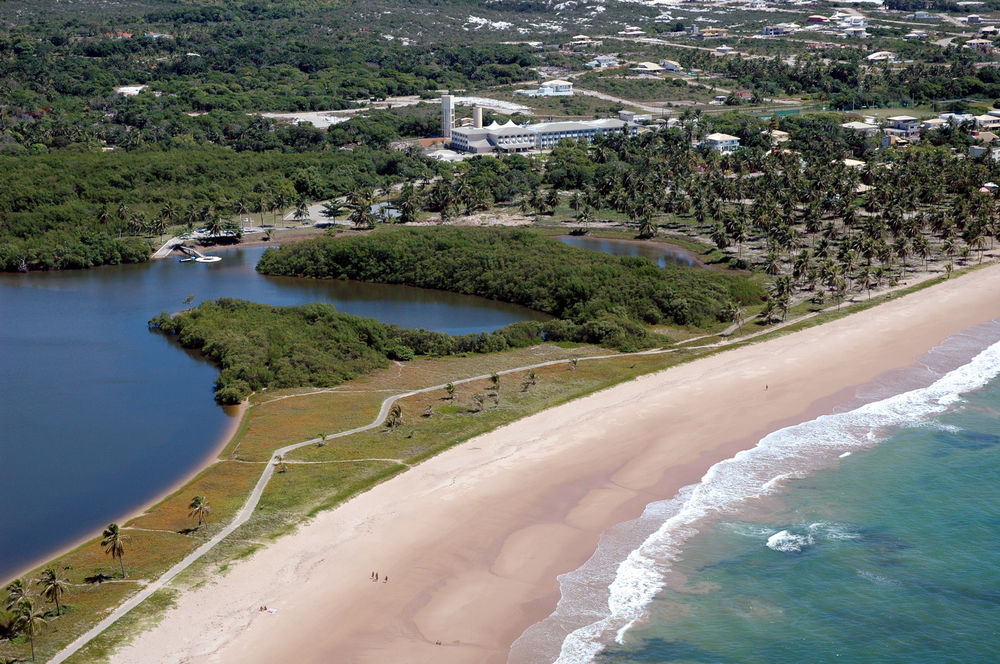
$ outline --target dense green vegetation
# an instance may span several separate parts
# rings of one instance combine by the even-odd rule
[[[222,403],[238,403],[255,391],[270,387],[333,386],[384,366],[391,360],[409,360],[418,355],[447,355],[461,353],[495,352],[542,342],[548,324],[537,322],[516,323],[494,332],[456,336],[435,332],[402,329],[370,319],[336,312],[332,304],[318,303],[294,307],[277,307],[224,298],[204,303],[194,309],[171,317],[165,311],[150,321],[150,326],[167,334],[174,335],[183,346],[198,350],[220,365],[221,371],[216,383],[216,398]]]
[[[413,285],[475,295],[523,305],[552,315],[578,328],[568,336],[581,341],[620,344],[643,338],[639,331],[647,324],[710,326],[724,319],[724,309],[731,303],[749,304],[758,301],[763,292],[744,277],[705,270],[676,267],[660,268],[645,258],[618,257],[577,249],[531,231],[516,229],[447,227],[391,229],[368,235],[345,238],[326,238],[270,250],[262,258],[257,269],[266,274],[346,279]]]
[[[360,148],[350,151],[285,153],[235,153],[220,146],[162,151],[134,151],[110,154],[73,152],[25,157],[0,156],[0,270],[73,268],[147,260],[151,244],[141,236],[159,235],[172,225],[209,226],[223,214],[258,214],[285,209],[299,201],[335,197],[362,187],[375,187],[432,173],[427,161],[396,151],[379,151]]]

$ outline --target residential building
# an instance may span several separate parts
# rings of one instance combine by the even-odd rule
[[[841,127],[849,131],[860,132],[870,136],[874,136],[880,128],[875,124],[856,121],[841,124]]]
[[[886,135],[904,138],[911,141],[919,139],[920,131],[920,119],[910,116],[895,116],[887,118],[887,123],[883,130]]]
[[[979,15],[972,14],[967,17],[966,22],[972,24],[976,24],[980,23],[982,19]]]
[[[662,59],[659,63],[663,70],[669,72],[677,72],[684,71],[682,67],[678,62],[666,59]]]
[[[618,32],[619,35],[628,36],[641,36],[645,34],[644,30],[636,26],[626,26],[626,28]]]
[[[974,117],[975,126],[981,130],[987,130],[1000,129],[1000,117],[986,114]]]
[[[968,151],[969,157],[976,158],[987,156],[994,161],[1000,161],[1000,147],[994,143],[989,144],[982,144],[969,146]]]
[[[868,37],[868,33],[864,27],[849,27],[844,29],[843,36],[846,38],[863,39]]]
[[[664,71],[664,68],[659,64],[652,62],[641,62],[631,68],[634,71],[642,73],[658,73]]]
[[[786,132],[776,129],[769,130],[764,130],[762,133],[768,136],[769,140],[772,145],[776,145],[788,141],[790,137],[788,132]]]
[[[584,46],[600,45],[601,41],[593,39],[585,35],[575,35],[567,45],[571,47]]]
[[[923,121],[920,126],[921,131],[931,131],[940,129],[949,124],[947,120],[940,118],[932,118]]]
[[[830,19],[824,16],[820,15],[810,15],[807,19],[807,23],[815,23],[824,24],[829,23]]]
[[[642,124],[648,123],[652,121],[652,114],[642,114],[629,110],[619,110],[619,119],[627,123]]]
[[[941,113],[938,117],[956,126],[968,123],[973,125],[975,122],[975,116],[968,113]]]
[[[615,67],[619,67],[619,62],[616,57],[609,55],[600,55],[595,57],[592,61],[585,63],[585,66],[592,69],[602,69]]]
[[[562,80],[553,80],[542,83],[540,87],[536,89],[530,89],[516,90],[514,94],[532,97],[545,96],[573,96],[573,85],[571,82]]]
[[[994,50],[992,41],[988,39],[972,39],[967,41],[963,45],[962,47],[970,49],[978,53],[985,54],[991,54]]]
[[[724,28],[707,27],[701,30],[696,33],[695,34],[697,38],[702,39],[724,38],[729,35],[729,30]]]
[[[705,144],[711,149],[723,154],[728,154],[739,148],[739,139],[738,137],[722,133],[713,133],[705,137]]]
[[[735,55],[736,53],[735,49],[726,45],[722,45],[715,48],[712,55],[721,56],[723,57],[728,56]]]

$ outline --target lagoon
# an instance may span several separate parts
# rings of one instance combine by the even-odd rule
[[[692,267],[700,265],[695,255],[679,247],[660,242],[642,241],[584,236],[559,236],[555,238],[568,245],[617,256],[640,256],[648,258],[661,267],[669,265],[677,265],[687,267]]]
[[[211,456],[233,422],[233,414],[213,403],[215,368],[162,335],[148,330],[145,322],[160,311],[181,311],[185,296],[196,295],[196,302],[226,296],[277,305],[330,302],[340,311],[373,318],[404,327],[417,327],[456,334],[494,330],[519,320],[548,318],[523,307],[463,295],[403,286],[260,276],[254,269],[264,247],[218,251],[224,261],[214,264],[180,263],[172,259],[150,263],[79,271],[0,275],[0,373],[5,379],[0,408],[0,457],[4,479],[4,509],[0,511],[0,582],[73,542],[96,533],[110,521],[121,520],[170,489]]]

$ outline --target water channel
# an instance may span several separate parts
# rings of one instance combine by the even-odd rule
[[[496,329],[514,321],[546,317],[521,307],[473,297],[401,286],[265,277],[253,270],[264,248],[258,247],[217,252],[225,260],[215,264],[181,263],[171,259],[148,264],[22,275],[0,273],[0,376],[4,377],[0,412],[0,471],[3,477],[3,507],[0,511],[0,583],[32,563],[124,516],[158,496],[198,466],[214,450],[233,418],[212,401],[215,367],[185,352],[161,334],[147,330],[146,321],[161,310],[178,311],[189,294],[201,300],[230,297],[283,306],[320,301],[333,302],[339,311],[375,318],[385,322],[458,334]]]

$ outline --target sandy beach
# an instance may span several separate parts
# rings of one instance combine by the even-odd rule
[[[157,627],[143,634],[111,660],[119,663],[204,662],[506,662],[510,645],[526,628],[551,613],[559,597],[556,576],[580,566],[594,551],[601,533],[616,523],[636,517],[649,502],[673,496],[681,486],[697,482],[711,465],[755,444],[767,432],[820,415],[881,374],[908,365],[950,335],[1000,316],[1000,266],[992,266],[828,324],[730,351],[632,381],[517,422],[453,448],[302,526],[297,533],[280,539],[209,584],[183,594]],[[369,580],[376,569],[386,582]],[[258,611],[263,604],[276,612]]]

